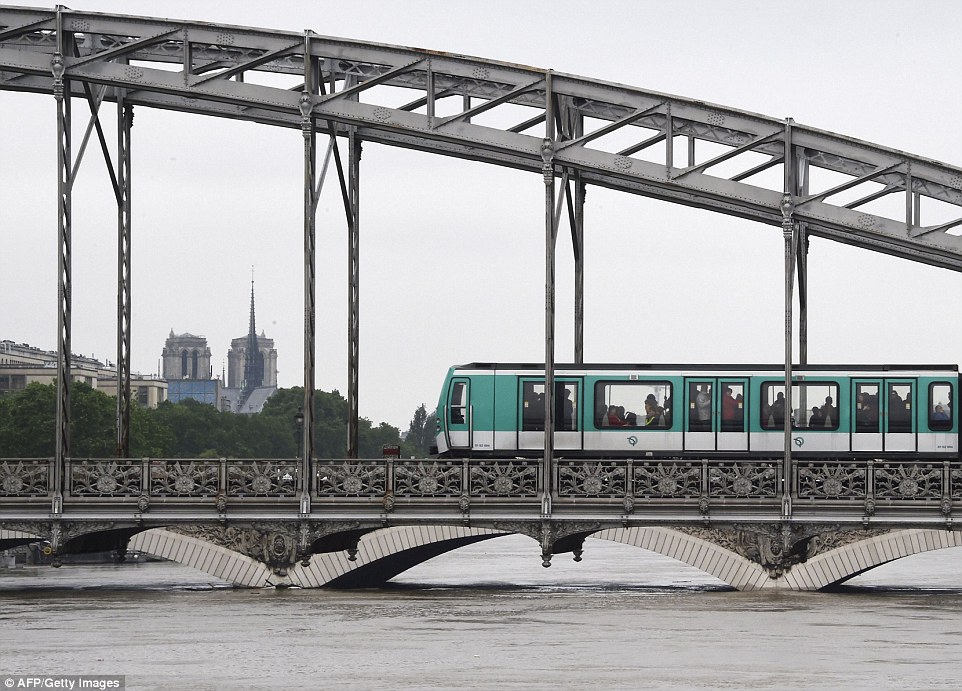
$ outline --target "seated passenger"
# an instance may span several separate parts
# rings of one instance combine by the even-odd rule
[[[808,422],[808,425],[810,428],[815,427],[822,427],[826,425],[826,421],[821,410],[817,407],[812,407],[812,414]]]
[[[604,403],[599,403],[597,407],[597,413],[596,417],[598,426],[605,427],[609,426],[607,415],[607,408]]]
[[[932,421],[937,422],[946,422],[950,420],[950,416],[945,410],[942,404],[936,404],[932,417]]]
[[[606,418],[608,426],[616,426],[620,427],[626,425],[625,420],[619,415],[619,411],[624,409],[611,405],[613,406],[609,406]]]

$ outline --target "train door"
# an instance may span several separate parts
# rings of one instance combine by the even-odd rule
[[[570,450],[580,450],[582,446],[582,398],[583,386],[580,378],[555,378],[554,448],[559,451]],[[528,450],[544,450],[544,377],[541,378],[520,378],[519,383],[519,393],[518,448]]]
[[[748,451],[748,435],[746,425],[746,403],[748,388],[746,378],[686,378],[685,390],[687,399],[685,422],[685,449],[699,451]]]
[[[451,381],[449,389],[447,419],[448,443],[449,448],[453,450],[470,450],[472,446],[472,409],[470,403],[470,380],[466,378],[456,378]]]
[[[883,389],[882,380],[878,379],[853,379],[851,400],[853,407],[850,417],[852,422],[851,451],[856,452],[881,452],[883,448],[883,438],[881,428],[884,403],[881,393]]]
[[[885,379],[885,417],[884,452],[913,452],[917,450],[916,443],[916,381],[907,379]]]

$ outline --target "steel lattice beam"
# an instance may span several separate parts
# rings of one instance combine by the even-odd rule
[[[116,100],[119,89],[127,89],[127,103],[298,128],[302,125],[298,107],[307,54],[328,90],[312,96],[312,112],[319,130],[329,134],[353,128],[358,139],[541,172],[540,135],[530,130],[543,124],[546,109],[546,71],[490,60],[292,32],[61,10],[64,33],[74,44],[64,58],[70,93],[78,95],[90,82],[107,86],[107,100]],[[962,209],[956,221],[927,222],[918,202],[926,198],[962,207],[962,169],[848,137],[792,123],[792,155],[786,157],[784,120],[699,101],[571,75],[552,73],[552,90],[560,117],[587,123],[583,131],[557,143],[555,171],[577,170],[583,182],[781,226],[781,185],[767,186],[751,177],[791,159],[852,178],[833,189],[813,190],[795,200],[794,220],[806,224],[808,234],[962,272]],[[0,89],[53,93],[50,63],[58,38],[55,10],[0,7]],[[888,193],[906,196],[906,218],[892,219],[861,207]],[[531,109],[531,118],[503,126],[478,121],[507,104]],[[243,82],[245,72],[255,71],[295,80],[289,88]],[[617,131],[637,135],[637,145],[607,151],[602,136]],[[409,89],[413,96],[399,108],[382,99],[379,86]],[[727,146],[729,151],[698,160],[693,153],[699,140]],[[832,196],[850,188],[866,191],[857,203],[835,203]],[[436,116],[438,103],[455,103],[458,95],[466,105],[455,115]],[[665,160],[651,161],[639,155],[664,140]],[[737,174],[716,173],[717,163],[746,160]],[[674,138],[688,139],[688,155],[677,159]]]

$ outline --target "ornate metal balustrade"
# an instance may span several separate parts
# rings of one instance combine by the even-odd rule
[[[542,467],[538,459],[318,459],[312,495],[321,502],[318,506],[383,504],[388,511],[398,502],[435,504],[458,503],[463,511],[475,504],[537,503],[544,486]],[[144,459],[68,459],[65,468],[68,500],[80,503],[138,503],[143,511],[152,503],[207,503],[222,510],[232,503],[295,499],[301,490],[299,459]],[[561,459],[555,466],[556,503],[622,504],[629,513],[641,506],[696,505],[704,513],[712,506],[737,504],[767,506],[778,502],[783,472],[779,462],[766,460],[631,460]],[[859,460],[855,461],[800,461],[795,464],[792,491],[800,505],[863,506],[872,514],[877,506],[916,506],[929,501],[951,511],[951,503],[962,501],[962,463],[946,461]],[[46,500],[51,495],[52,459],[0,459],[0,505]]]
[[[0,497],[6,498],[23,497],[48,497],[48,480],[53,475],[51,467],[54,459],[0,459]]]
[[[258,498],[283,498],[295,496],[299,485],[299,460],[284,460],[172,459],[71,459],[66,460],[67,496],[79,500],[136,498],[179,499],[195,499],[227,497],[233,499]],[[0,459],[0,499],[50,496],[53,459]]]

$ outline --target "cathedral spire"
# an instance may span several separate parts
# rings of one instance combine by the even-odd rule
[[[256,338],[255,317],[254,283],[254,268],[252,265],[251,292],[250,314],[249,319],[249,329],[248,340],[250,344],[250,338]]]
[[[264,369],[264,357],[260,351],[259,342],[256,332],[255,319],[254,274],[254,269],[252,265],[251,292],[249,327],[246,347],[244,373],[244,400],[254,389],[263,385]]]

